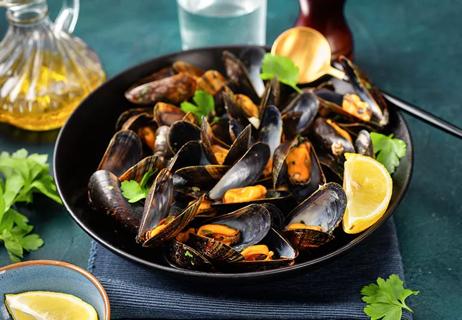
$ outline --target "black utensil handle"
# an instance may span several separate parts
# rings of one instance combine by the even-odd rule
[[[384,98],[389,102],[398,108],[415,117],[431,125],[457,137],[462,139],[462,129],[442,119],[423,110],[416,106],[402,100],[387,93],[382,91]]]

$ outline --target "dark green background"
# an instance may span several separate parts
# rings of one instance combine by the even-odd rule
[[[390,1],[351,0],[347,3],[346,14],[354,35],[356,61],[380,87],[455,123],[462,126],[461,104],[462,100],[462,3],[455,1],[424,0]],[[395,214],[408,287],[422,291],[420,295],[412,299],[416,319],[462,319],[462,259],[461,160],[462,154],[460,141],[407,116],[414,139],[415,157],[414,175],[407,195]],[[86,41],[99,54],[109,77],[137,63],[165,53],[180,50],[180,43],[175,0],[83,0],[81,4],[81,16],[75,33]],[[32,221],[45,241],[45,246],[38,251],[28,255],[26,259],[59,259],[86,266],[90,239],[71,219],[62,208],[38,198],[36,210],[28,210]],[[27,134],[9,127],[0,127],[0,145],[2,150],[12,151],[22,146],[32,151],[52,154],[53,134]],[[279,33],[293,24],[298,11],[297,0],[268,0],[267,43],[271,43]],[[0,249],[0,266],[9,263],[5,251]],[[59,7],[59,1],[51,0],[51,11],[53,16]],[[1,33],[6,30],[5,20],[0,23]]]

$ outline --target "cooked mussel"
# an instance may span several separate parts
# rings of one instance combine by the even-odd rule
[[[117,132],[112,138],[98,166],[98,170],[108,170],[118,176],[124,173],[127,169],[131,167],[141,160],[143,151],[142,143],[138,135],[134,132],[130,130],[123,130]]]
[[[197,232],[189,235],[189,240],[187,243],[212,261],[215,262],[227,263],[235,261],[243,260],[244,258],[239,252],[248,247],[259,243],[267,234],[271,227],[271,216],[265,206],[256,204],[252,204],[238,210],[209,220],[198,228]]]
[[[132,233],[136,235],[141,219],[141,210],[132,205],[126,200],[122,194],[118,178],[111,172],[107,170],[98,170],[91,175],[88,186],[88,194],[90,203],[93,208],[111,217],[118,224]]]
[[[316,248],[324,244],[333,238],[333,232],[340,223],[346,208],[346,196],[341,186],[335,183],[327,183],[305,200],[289,213],[284,233],[294,247],[300,250],[306,250],[312,248]]]
[[[261,175],[266,164],[269,158],[269,147],[263,143],[256,143],[243,155],[241,159],[236,162],[217,183],[209,192],[209,197],[213,200],[221,199],[225,192],[231,189],[250,185],[256,182]]]
[[[187,100],[193,96],[196,89],[196,82],[195,78],[185,73],[180,73],[165,78],[142,84],[136,87],[130,89],[125,93],[125,97],[131,102],[137,104],[146,104],[155,103],[161,101],[177,104],[183,101]]]
[[[317,97],[313,92],[309,91],[305,91],[296,95],[283,110],[282,113],[284,117],[285,127],[285,132],[286,136],[290,139],[294,137],[299,134],[306,134],[310,126],[313,122],[318,112],[319,108],[319,101]],[[296,121],[286,121],[286,119],[296,119]]]
[[[361,130],[355,140],[355,146],[356,152],[360,154],[365,155],[372,157],[374,157],[374,154],[372,142],[370,134],[367,130]]]
[[[175,122],[181,120],[185,117],[186,113],[176,106],[172,104],[163,102],[157,102],[154,107],[153,114],[154,119],[161,125],[171,126]]]
[[[350,134],[345,130],[343,129],[331,119],[326,119],[321,117],[317,117],[313,125],[313,134],[316,140],[320,142],[323,147],[325,151],[333,156],[337,159],[343,159],[344,152],[355,152]]]
[[[186,207],[185,209],[181,208],[179,210],[173,206],[173,176],[170,170],[164,168],[158,174],[151,188],[145,201],[142,220],[138,232],[137,241],[146,247],[155,246],[172,239],[187,226],[192,219],[196,217],[201,198]]]

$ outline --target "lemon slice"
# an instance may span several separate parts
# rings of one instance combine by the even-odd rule
[[[75,296],[68,294],[55,292],[41,291],[31,291],[18,294],[5,294],[5,304],[9,312],[14,320],[83,320],[97,320],[98,316],[94,307]]]
[[[393,183],[390,175],[385,167],[378,161],[370,157],[362,155],[350,153],[345,153],[346,161],[344,165],[344,180],[343,185],[347,198],[347,206],[343,220],[343,229],[346,233],[353,234],[364,231],[378,221],[384,214],[389,204],[392,195]]]

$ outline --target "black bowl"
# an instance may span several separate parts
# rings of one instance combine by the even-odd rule
[[[401,114],[390,107],[390,125],[388,130],[405,141],[408,147],[406,157],[402,159],[397,170],[393,175],[394,190],[389,207],[385,215],[373,226],[364,232],[357,235],[349,235],[339,232],[335,240],[308,256],[301,257],[296,265],[273,270],[243,273],[207,273],[173,268],[166,263],[159,252],[142,248],[133,239],[117,228],[109,218],[91,209],[87,201],[87,185],[89,177],[95,170],[114,131],[117,116],[132,106],[124,97],[124,92],[132,83],[148,74],[177,60],[185,60],[206,69],[215,69],[224,72],[220,53],[225,49],[237,54],[246,46],[235,46],[233,47],[219,47],[191,50],[162,56],[134,67],[106,82],[81,103],[62,129],[56,143],[54,155],[54,171],[59,192],[67,209],[75,221],[93,238],[114,252],[126,258],[151,267],[190,277],[211,278],[230,278],[235,279],[264,277],[285,274],[320,264],[327,260],[346,252],[364,240],[390,217],[404,195],[410,179],[412,170],[412,143],[408,128]]]

